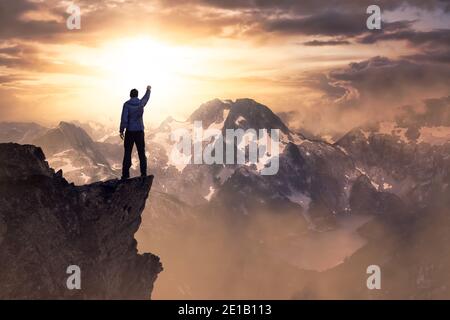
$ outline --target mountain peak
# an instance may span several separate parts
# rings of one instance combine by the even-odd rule
[[[289,134],[290,131],[280,118],[268,107],[253,100],[248,98],[238,99],[233,103],[231,105],[230,112],[224,126],[228,129],[235,129],[239,128],[246,129],[264,129],[268,130],[273,129],[278,129],[285,134]]]
[[[224,129],[235,129],[240,128],[245,129],[278,129],[284,133],[289,135],[289,130],[279,117],[268,107],[250,98],[240,98],[235,101],[215,99],[202,104],[197,110],[193,112],[189,119],[190,122],[198,121],[202,121],[203,127],[205,128],[209,127],[212,123],[217,123],[224,122]]]
[[[58,126],[59,127],[78,127],[74,124],[69,122],[64,121],[60,121],[60,122]]]
[[[224,111],[230,109],[231,105],[229,102],[225,102],[219,99],[215,99],[202,104],[197,110],[192,113],[188,120],[190,122],[198,121],[202,121],[204,126],[207,127],[211,124],[215,122],[219,122],[224,121]]]
[[[98,163],[108,165],[108,162],[98,149],[95,143],[92,139],[86,132],[84,129],[72,123],[61,121],[57,127],[49,130],[44,134],[34,139],[32,143],[41,147],[44,149],[47,156],[51,155],[71,149],[73,149],[87,155],[94,163]]]

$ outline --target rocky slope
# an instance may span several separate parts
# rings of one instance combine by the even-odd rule
[[[153,177],[132,179],[124,182],[114,180],[77,187],[67,182],[59,172],[55,173],[48,165],[41,149],[30,145],[9,144],[0,144],[0,299],[145,299],[150,298],[154,282],[162,267],[158,257],[150,253],[138,254],[136,241],[134,235],[141,223],[141,215],[153,181]],[[78,265],[81,270],[81,290],[68,290],[66,283],[68,278],[67,269],[70,265]]]
[[[435,142],[426,136],[426,128],[422,128],[418,137],[411,137],[407,128],[398,127],[393,123],[384,122],[377,125],[372,128],[356,128],[348,133],[335,144],[354,160],[356,167],[370,179],[377,190],[394,194],[404,201],[417,209],[429,207],[434,196],[446,194],[450,177],[450,161],[449,157],[450,151],[450,136],[445,140]]]
[[[260,212],[300,212],[299,218],[312,229],[327,229],[333,225],[336,216],[351,212],[350,198],[352,186],[359,177],[364,175],[355,165],[353,160],[340,146],[330,144],[324,141],[309,139],[289,129],[269,108],[250,99],[239,99],[235,101],[216,99],[203,104],[185,121],[177,121],[169,117],[157,130],[150,132],[147,140],[152,156],[150,160],[151,166],[158,176],[157,190],[175,196],[189,205],[211,207],[210,211],[223,211],[234,220]],[[272,129],[279,129],[280,135],[279,156],[279,171],[274,175],[263,175],[261,170],[277,157],[269,152],[259,158],[256,164],[248,162],[243,165],[232,164],[218,165],[182,165],[174,163],[173,150],[174,143],[171,139],[171,133],[179,129],[192,130],[195,121],[201,121],[204,130],[220,130],[225,137],[227,130]],[[242,141],[246,148],[246,159],[248,159],[248,141]],[[203,142],[204,147],[212,142],[207,137]]]
[[[58,126],[48,130],[43,134],[32,140],[31,144],[41,147],[48,158],[48,162],[52,167],[62,169],[65,177],[70,181],[79,185],[104,180],[116,178],[120,175],[113,170],[98,143],[94,142],[92,138],[82,128],[67,122],[61,122]]]

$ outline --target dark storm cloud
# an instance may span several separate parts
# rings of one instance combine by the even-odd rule
[[[410,55],[405,56],[405,58],[418,62],[432,62],[437,63],[450,64],[450,49],[445,49],[441,50],[437,49],[439,50],[430,51],[426,51],[422,53]]]
[[[420,31],[409,29],[404,29],[402,30],[392,31],[368,34],[358,39],[358,42],[365,44],[371,44],[382,41],[406,41],[409,46],[419,52],[407,55],[403,58],[419,62],[441,63],[450,64],[450,29],[440,29],[428,31]]]
[[[414,93],[427,90],[431,92],[436,88],[444,88],[450,86],[450,67],[431,64],[420,64],[405,60],[394,60],[384,57],[374,57],[374,58],[360,62],[351,63],[348,68],[338,70],[330,72],[329,77],[332,84],[340,83],[345,84],[345,87],[354,89],[358,93],[357,100],[372,100],[377,101],[391,99],[393,102]]]
[[[343,16],[342,14],[330,12],[321,16],[309,17],[310,22],[314,19],[318,21],[309,25],[318,27],[315,31],[316,34],[324,35],[329,35],[334,32],[339,35],[344,34],[348,38],[360,34],[358,42],[363,43],[370,37],[374,37],[382,32],[377,31],[369,32],[363,23],[368,16],[361,16],[355,19],[353,15]],[[345,45],[351,44],[350,41],[340,38],[336,39],[326,39],[328,40],[317,39],[303,43],[305,46],[322,46]],[[404,30],[410,28],[412,25],[413,21],[394,21],[396,22],[383,23],[383,32],[392,32]],[[307,34],[312,30],[309,28],[299,28],[298,32]],[[341,26],[341,29],[335,27],[335,23]],[[327,23],[327,21],[331,21],[332,23]]]
[[[366,9],[370,4],[378,4],[385,10],[391,10],[406,5],[429,10],[448,5],[448,1],[432,0],[428,1],[374,0],[350,0],[346,1],[330,0],[192,0],[180,1],[176,0],[145,1],[133,0],[124,2],[109,0],[79,0],[74,2],[82,8],[83,28],[78,37],[86,37],[99,31],[103,32],[112,26],[129,28],[136,25],[145,31],[144,23],[149,22],[149,17],[154,21],[159,21],[167,24],[168,29],[178,30],[178,25],[185,26],[189,25],[191,31],[201,36],[208,35],[221,35],[223,28],[230,27],[247,32],[235,32],[234,35],[254,36],[266,32],[275,32],[279,35],[334,35],[349,36],[360,35],[367,31],[365,24],[367,16]],[[0,4],[0,39],[20,38],[47,41],[55,41],[64,36],[64,41],[74,41],[75,37],[66,30],[65,21],[68,15],[60,1],[52,0],[41,2],[31,2],[24,0],[3,0]],[[57,18],[59,21],[46,21],[24,20],[23,15],[32,11],[45,12]],[[214,9],[233,11],[232,15],[210,11]],[[146,9],[153,6],[155,9],[150,14]],[[126,21],[134,21],[134,24]]]
[[[372,33],[368,34],[360,39],[359,42],[367,44],[372,44],[378,41],[397,40],[405,40],[414,45],[426,46],[445,45],[450,46],[450,29],[440,29],[442,30],[425,31],[403,30],[396,32],[386,32]]]
[[[323,94],[313,97],[309,107],[297,110],[298,126],[317,134],[324,128],[330,132],[345,132],[354,127],[373,122],[400,119],[408,120],[408,124],[419,123],[438,125],[440,120],[447,122],[449,117],[450,75],[450,65],[433,63],[421,63],[405,59],[392,59],[385,57],[376,57],[366,60],[351,63],[345,68],[334,68],[327,72],[318,72],[314,74],[308,74],[298,80],[298,87],[310,88],[315,92],[320,92]],[[401,107],[406,105],[417,106],[427,97],[442,97],[446,97],[441,99],[430,99],[426,101],[426,111],[419,116],[415,108],[411,108],[408,116],[407,109]],[[285,118],[292,121],[293,116],[290,112]]]
[[[403,5],[407,5],[429,10],[437,8],[449,8],[449,2],[446,0],[429,0],[427,1],[419,0],[348,0],[344,1],[340,0],[188,0],[184,3],[191,3],[227,9],[253,9],[257,8],[263,10],[287,10],[293,12],[305,14],[309,14],[322,11],[327,8],[338,8],[344,10],[355,10],[364,9],[371,5],[375,4],[380,6],[384,9],[392,10]],[[172,0],[168,3],[173,4],[180,1]]]
[[[65,11],[69,8],[70,2],[64,2],[57,0],[47,0],[40,2],[32,2],[25,0],[2,0],[0,3],[0,40],[29,40],[54,43],[67,42],[82,42],[92,35],[96,35],[98,41],[99,32],[105,32],[110,29],[107,27],[115,26],[114,22],[124,22],[134,20],[129,15],[131,11],[141,20],[145,15],[141,9],[142,1],[132,0],[128,0],[125,2],[120,2],[112,0],[80,0],[74,1],[74,4],[79,6],[81,10],[82,30],[71,31],[67,30],[66,21],[70,14]],[[34,17],[26,17],[29,13],[34,14]]]
[[[360,43],[371,44],[381,41],[406,41],[410,47],[421,52],[404,56],[404,58],[415,61],[420,62],[445,63],[450,63],[450,29],[440,29],[438,30],[426,31],[404,30],[399,31],[366,35],[359,40]]]
[[[267,21],[263,27],[265,31],[274,32],[278,32],[286,34],[322,35],[331,36],[353,36],[367,32],[366,23],[367,18],[363,13],[359,14],[343,13],[335,11],[330,11],[302,18],[288,18],[274,19]]]
[[[350,1],[316,0],[312,1],[266,0],[229,1],[223,0],[191,0],[177,3],[172,1],[166,2],[165,6],[176,12],[179,7],[187,7],[195,5],[202,6],[187,12],[198,12],[197,18],[202,19],[201,8],[219,8],[237,13],[237,19],[231,19],[226,15],[218,15],[213,19],[207,20],[209,25],[216,24],[216,25],[237,27],[246,30],[243,35],[250,37],[254,35],[263,36],[263,35],[290,36],[303,35],[320,37],[325,36],[358,37],[360,43],[372,44],[395,32],[413,30],[414,21],[394,21],[390,22],[384,21],[382,31],[369,31],[366,26],[367,16],[366,10],[369,5],[376,4],[384,10],[393,10],[403,6],[414,7],[425,10],[445,9],[446,1],[437,0],[433,1],[369,1],[361,0]],[[307,43],[307,45],[338,45],[339,43],[330,42],[326,44],[328,40],[319,38]]]
[[[349,41],[345,40],[311,40],[313,41],[308,41],[303,43],[303,45],[308,46],[328,46],[345,45],[349,45],[350,43]]]
[[[23,18],[23,15],[29,12],[42,10],[43,8],[56,17],[63,15],[63,12],[48,6],[45,2],[41,3],[31,2],[24,0],[3,0],[0,4],[0,39],[19,38],[50,37],[52,37],[56,34],[67,31],[65,24],[54,21],[41,21],[27,20]]]
[[[401,112],[397,118],[397,122],[402,125],[407,126],[450,126],[450,96],[446,96],[446,97],[427,99],[424,101],[422,110],[418,110],[411,106],[406,106],[401,108]]]
[[[309,75],[307,78],[300,81],[300,85],[308,87],[325,93],[327,97],[333,100],[339,99],[348,93],[347,89],[335,83],[335,80],[324,74],[316,74],[314,75]]]
[[[368,16],[364,10],[352,12],[344,12],[332,10],[306,16],[292,17],[269,17],[266,19],[260,19],[259,23],[253,25],[255,31],[262,34],[269,33],[274,33],[280,36],[294,36],[298,35],[324,37],[333,37],[346,38],[346,40],[339,41],[335,39],[330,40],[316,39],[306,42],[305,45],[313,46],[328,45],[342,45],[349,44],[348,39],[357,38],[359,43],[365,43],[369,44],[372,37],[374,38],[373,43],[375,43],[378,35],[387,32],[391,33],[406,30],[412,27],[413,21],[407,21],[383,22],[383,27],[381,31],[376,30],[372,31],[367,29],[366,22]]]

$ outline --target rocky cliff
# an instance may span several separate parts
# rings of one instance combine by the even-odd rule
[[[55,173],[48,165],[41,149],[30,145],[11,144],[0,144],[0,299],[146,299],[150,298],[154,283],[162,267],[158,257],[150,253],[138,254],[136,241],[134,235],[141,223],[141,215],[153,181],[153,177],[139,178],[122,181],[114,180],[78,187],[67,182],[60,172]],[[68,289],[67,280],[75,273],[67,268],[74,265],[80,269],[80,289]]]

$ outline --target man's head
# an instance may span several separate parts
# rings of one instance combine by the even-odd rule
[[[136,89],[132,89],[130,92],[130,97],[133,98],[138,97],[138,90]]]

